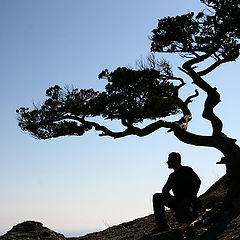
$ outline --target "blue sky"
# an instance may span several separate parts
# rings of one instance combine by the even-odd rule
[[[150,43],[151,30],[157,26],[157,19],[165,16],[185,13],[191,10],[198,10],[204,7],[198,0],[170,0],[166,1],[152,0],[145,1],[129,0],[114,1],[110,0],[0,0],[0,70],[1,92],[0,99],[1,121],[0,128],[1,134],[0,143],[1,153],[0,164],[1,168],[0,181],[1,202],[0,207],[0,231],[5,232],[20,221],[31,220],[40,221],[49,228],[67,234],[101,230],[109,226],[151,214],[152,210],[151,198],[155,192],[160,191],[170,172],[165,163],[170,151],[179,151],[183,158],[183,164],[193,167],[202,179],[201,194],[225,172],[224,167],[215,164],[222,156],[217,150],[191,146],[179,142],[171,133],[167,134],[163,129],[145,138],[129,137],[116,140],[106,137],[98,137],[94,130],[81,137],[65,137],[43,141],[37,140],[20,130],[17,125],[15,110],[22,106],[31,106],[33,101],[38,102],[43,101],[46,88],[57,84],[61,86],[73,85],[79,88],[88,88],[103,89],[105,81],[97,79],[98,74],[105,68],[112,70],[119,66],[135,66],[135,62],[138,58],[146,56],[150,50]],[[238,61],[219,68],[208,77],[209,82],[220,90],[222,101],[215,110],[223,120],[225,133],[240,140],[239,125],[240,114],[238,110],[239,90],[238,70],[240,63]],[[211,130],[207,121],[200,119],[205,94],[200,91],[200,96],[190,105],[194,116],[189,129],[195,133],[210,134]],[[195,91],[190,79],[184,78],[188,84],[182,91],[183,97]],[[172,63],[175,71],[182,61],[176,56],[163,55]],[[179,71],[177,75],[184,76]]]

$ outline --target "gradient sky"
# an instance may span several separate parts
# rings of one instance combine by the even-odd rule
[[[147,55],[150,50],[150,43],[151,30],[157,26],[157,19],[169,15],[182,14],[192,10],[200,10],[205,7],[197,0],[170,0],[166,1],[154,0],[141,1],[137,0],[12,0],[0,0],[0,74],[1,88],[0,101],[1,119],[0,130],[1,134],[0,143],[1,154],[0,163],[1,168],[0,181],[0,231],[5,232],[17,223],[27,220],[35,220],[56,231],[67,234],[101,230],[107,227],[147,215],[152,213],[151,196],[161,189],[171,171],[167,167],[166,162],[169,152],[178,151],[182,154],[183,164],[191,166],[199,175],[202,180],[201,194],[224,173],[225,167],[214,164],[223,156],[217,150],[187,145],[178,141],[172,134],[163,129],[143,138],[132,136],[116,140],[109,137],[100,137],[93,130],[81,137],[65,137],[42,141],[34,139],[28,133],[23,133],[17,125],[15,110],[22,106],[31,106],[34,100],[37,103],[43,101],[46,88],[57,84],[61,86],[73,85],[79,88],[89,88],[102,89],[105,82],[97,79],[98,74],[105,68],[112,70],[119,66],[135,66],[136,60]],[[224,130],[227,135],[240,139],[239,124],[240,115],[238,106],[240,85],[237,71],[240,65],[238,61],[223,66],[207,77],[210,83],[219,89],[222,101],[216,108],[216,112],[224,120]],[[190,105],[194,115],[189,130],[201,134],[211,134],[210,123],[200,118],[205,94],[200,91],[200,96]],[[176,75],[183,76],[177,69],[182,60],[175,56],[157,54],[170,60]],[[195,87],[189,78],[184,79],[189,85],[183,88],[181,93],[184,98],[195,91]]]

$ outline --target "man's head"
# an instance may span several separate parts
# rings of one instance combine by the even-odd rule
[[[167,160],[168,166],[168,168],[171,168],[175,170],[181,166],[181,155],[177,152],[171,152],[168,157],[168,162]]]

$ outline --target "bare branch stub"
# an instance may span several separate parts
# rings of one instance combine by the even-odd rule
[[[200,95],[199,94],[199,93],[197,89],[195,90],[195,94],[188,97],[185,101],[185,102],[187,105],[192,102],[192,99]]]

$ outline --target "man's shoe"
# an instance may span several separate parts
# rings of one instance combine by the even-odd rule
[[[165,225],[160,225],[155,228],[152,230],[152,234],[155,234],[161,232],[168,231],[170,228],[168,224],[163,224]]]

